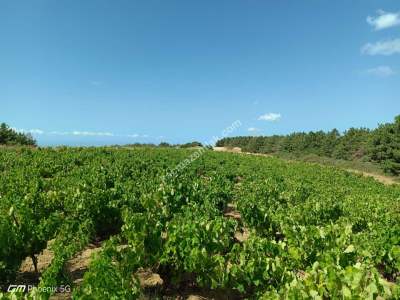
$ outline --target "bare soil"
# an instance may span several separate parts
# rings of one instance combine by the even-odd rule
[[[224,216],[230,218],[237,219],[235,220],[240,220],[241,218],[240,212],[237,209],[235,204],[231,203],[229,203],[226,208],[224,212]]]
[[[16,284],[35,285],[39,284],[39,279],[42,273],[49,267],[54,256],[54,252],[50,250],[54,240],[52,240],[47,243],[47,248],[42,251],[37,257],[38,265],[37,263],[38,273],[35,272],[31,257],[27,257],[22,263],[17,275]],[[101,250],[101,246],[97,244],[89,244],[86,248],[69,260],[66,265],[66,268],[74,284],[78,285],[82,282],[84,273],[87,271],[93,254],[98,252]],[[53,300],[68,299],[71,297],[70,293],[57,293],[50,298]]]
[[[237,147],[229,148],[231,147],[213,147],[213,150],[219,152],[228,152],[241,153],[241,148]]]
[[[371,173],[357,170],[351,169],[346,169],[347,171],[358,174],[368,177],[372,177],[376,180],[386,185],[399,184],[399,182],[395,180],[395,179],[391,177],[378,174]]]
[[[87,271],[92,257],[94,253],[98,253],[101,249],[101,247],[97,245],[90,244],[86,248],[71,259],[67,262],[66,267],[74,283],[74,284],[78,285],[82,282],[84,273]]]

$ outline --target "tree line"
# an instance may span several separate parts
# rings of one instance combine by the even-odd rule
[[[310,132],[298,132],[287,135],[259,136],[243,136],[223,138],[215,144],[219,147],[239,147],[245,152],[263,153],[267,154],[282,153],[291,153],[300,155],[311,154],[339,159],[368,161],[377,163],[382,167],[385,172],[395,175],[400,175],[400,115],[395,118],[394,123],[379,124],[378,128],[372,130],[365,128],[350,128],[342,134],[336,129],[326,132],[322,131]]]
[[[159,144],[149,143],[134,143],[124,145],[121,147],[148,147],[153,148],[157,147],[166,148],[192,148],[203,147],[202,143],[201,143],[197,141],[192,141],[194,142],[190,142],[182,144],[171,144],[167,142],[160,142]],[[113,147],[120,147],[120,145],[113,145]]]
[[[36,142],[30,134],[28,133],[17,132],[17,131],[11,128],[5,123],[1,123],[0,126],[0,145],[19,145],[36,146]]]

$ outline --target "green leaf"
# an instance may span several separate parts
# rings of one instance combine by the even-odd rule
[[[344,251],[344,253],[351,253],[355,251],[355,247],[353,245],[349,245]]]

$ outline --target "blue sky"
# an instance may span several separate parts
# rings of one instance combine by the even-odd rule
[[[350,127],[374,127],[379,123],[390,122],[400,111],[400,4],[398,0],[272,1],[242,0],[210,1],[175,1],[171,0],[113,1],[38,0],[34,1],[5,0],[0,2],[0,120],[19,130],[31,131],[41,145],[70,144],[79,145],[169,141],[174,143],[192,140],[208,141],[214,136],[221,136],[223,130],[239,119],[241,124],[231,135],[274,134],[336,128],[343,130]]]

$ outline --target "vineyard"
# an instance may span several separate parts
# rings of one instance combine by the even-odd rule
[[[71,285],[71,293],[63,296],[75,299],[180,299],[193,295],[217,299],[400,299],[400,189],[398,185],[386,186],[371,179],[333,168],[298,162],[286,162],[277,158],[205,151],[178,172],[171,172],[178,165],[193,154],[193,150],[152,148],[119,149],[105,148],[75,148],[41,149],[18,148],[0,150],[0,283],[3,290],[0,299],[46,299],[63,295],[48,288]],[[54,255],[45,270],[37,270],[35,288],[28,293],[18,290],[7,292],[8,285],[16,283],[22,262],[28,260],[38,269],[38,257],[44,251],[51,251]],[[66,265],[90,245],[95,243],[99,248],[92,256],[79,281],[74,280]],[[145,286],[140,276],[144,271],[159,279],[157,285]]]

